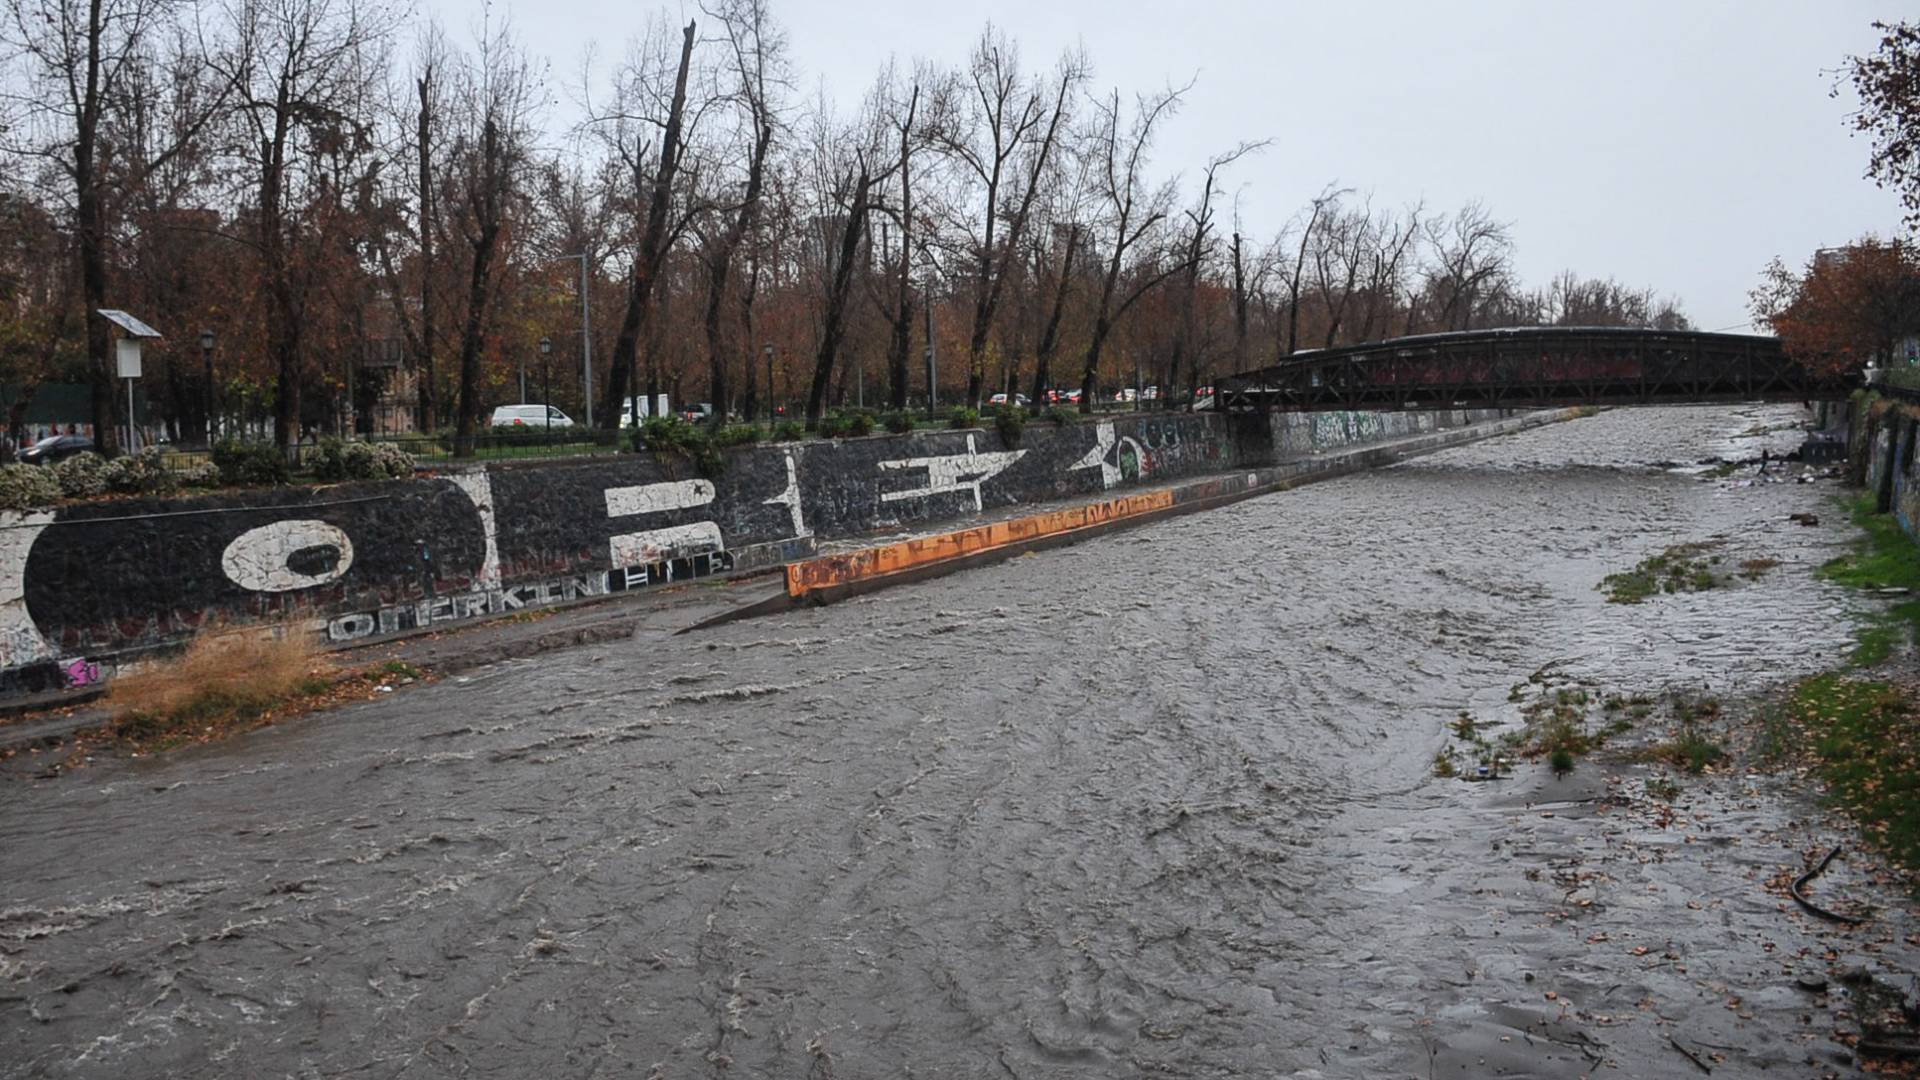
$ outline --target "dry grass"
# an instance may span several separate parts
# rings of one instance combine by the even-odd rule
[[[318,658],[311,636],[290,628],[277,635],[266,633],[209,633],[195,639],[182,655],[112,681],[105,703],[114,714],[114,734],[139,741],[188,738],[269,718],[276,706],[324,691],[334,684],[332,667]]]

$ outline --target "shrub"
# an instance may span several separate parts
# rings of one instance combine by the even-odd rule
[[[290,470],[286,458],[274,444],[229,438],[216,443],[212,451],[212,459],[225,485],[283,485],[290,481]]]
[[[1014,406],[1007,406],[999,409],[995,417],[995,425],[1004,446],[1011,448],[1017,447],[1020,443],[1027,418],[1026,410]]]
[[[805,438],[806,432],[804,425],[798,421],[790,420],[781,420],[773,426],[771,437],[773,441],[782,442],[798,441]]]
[[[308,634],[286,627],[278,636],[259,632],[232,634],[209,633],[195,639],[181,656],[123,676],[112,683],[106,701],[117,735],[135,739],[165,738],[218,725],[246,724],[264,719],[273,708],[308,690],[321,664]]]
[[[1048,406],[1044,417],[1057,425],[1064,426],[1075,422],[1076,418],[1075,414],[1070,410],[1057,405]]]
[[[61,496],[61,486],[51,470],[43,466],[16,464],[0,465],[0,510],[22,511],[46,508],[58,502]]]
[[[183,486],[195,488],[215,488],[221,485],[221,476],[217,467],[210,461],[196,464],[181,472],[179,478]]]
[[[698,443],[704,442],[701,433],[691,424],[676,416],[663,417],[647,417],[634,432],[635,449],[667,453],[688,452]]]
[[[86,451],[53,465],[52,472],[64,497],[76,499],[94,497],[105,493],[108,489],[106,474],[107,460],[90,451]]]
[[[178,488],[178,479],[166,465],[162,451],[157,447],[147,447],[132,455],[123,456],[107,463],[102,474],[110,491],[123,494],[164,494]]]
[[[321,440],[308,462],[316,479],[325,482],[341,481],[350,478],[346,460],[346,444],[337,438],[329,437]]]
[[[709,435],[709,440],[714,446],[722,448],[756,444],[762,437],[762,430],[755,424],[733,424],[717,428]]]
[[[965,406],[956,406],[951,410],[949,418],[949,427],[953,429],[964,429],[979,427],[980,415],[978,410]]]
[[[890,432],[896,434],[903,434],[910,433],[914,428],[914,422],[912,416],[904,410],[897,410],[887,414],[884,421],[886,429]]]
[[[816,434],[823,438],[840,438],[848,433],[848,418],[838,413],[830,413],[821,417],[815,427]]]
[[[368,444],[372,452],[372,478],[389,478],[398,479],[411,477],[415,473],[416,462],[412,455],[396,444],[384,442]]]

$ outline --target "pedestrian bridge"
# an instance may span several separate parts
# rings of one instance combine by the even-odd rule
[[[1418,409],[1473,407],[1522,409],[1582,405],[1672,404],[1756,400],[1805,401],[1846,396],[1859,381],[1851,376],[1815,373],[1787,358],[1778,337],[1610,328],[1525,327],[1422,335],[1298,353],[1275,365],[1217,380],[1219,407],[1232,411],[1279,410],[1310,411]]]

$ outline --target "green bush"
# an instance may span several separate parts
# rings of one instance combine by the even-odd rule
[[[965,406],[956,406],[951,411],[949,417],[949,427],[953,429],[962,429],[979,427],[980,417],[978,410]]]
[[[347,444],[337,438],[329,437],[321,440],[314,453],[309,459],[309,465],[316,479],[325,482],[343,481],[350,478],[346,457]]]
[[[686,453],[705,440],[702,434],[695,426],[676,416],[646,418],[634,432],[635,449],[666,453]]]
[[[905,434],[911,432],[914,428],[914,422],[912,416],[904,410],[897,410],[887,414],[884,421],[886,429],[890,432],[896,434]]]
[[[816,434],[823,438],[839,438],[848,434],[848,418],[838,413],[828,413],[820,418],[815,427]]]
[[[327,482],[400,478],[411,476],[415,467],[412,456],[393,443],[374,443],[327,438],[321,441],[316,452],[310,459],[313,472],[317,479]]]
[[[1045,418],[1060,426],[1064,426],[1075,422],[1077,418],[1072,410],[1064,408],[1058,405],[1053,405],[1048,407],[1045,413]]]
[[[177,489],[179,481],[165,463],[162,451],[157,447],[147,447],[132,455],[123,456],[106,463],[103,476],[109,490],[122,494],[165,494]]]
[[[995,425],[1004,446],[1011,448],[1019,446],[1027,418],[1026,411],[1016,406],[1004,406],[997,410],[995,417]]]
[[[733,424],[714,429],[709,436],[710,443],[721,448],[756,444],[763,436],[762,430],[755,424]]]
[[[277,446],[269,442],[257,442],[231,438],[221,440],[214,445],[211,456],[223,483],[229,485],[284,485],[290,481],[290,469],[286,459]]]
[[[806,437],[806,429],[802,423],[792,420],[780,420],[773,426],[771,437],[773,441],[780,442],[798,441]]]
[[[61,487],[52,470],[39,466],[19,464],[0,465],[0,510],[26,511],[49,507],[58,502],[61,496]]]
[[[847,433],[854,437],[862,437],[872,434],[876,427],[876,416],[871,410],[861,409],[855,409],[845,413],[847,425]]]
[[[106,475],[107,461],[96,453],[85,451],[57,463],[51,470],[64,497],[72,499],[90,498],[104,494],[108,489]]]

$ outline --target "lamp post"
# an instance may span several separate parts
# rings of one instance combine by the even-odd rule
[[[212,356],[215,343],[215,333],[210,329],[203,329],[199,335],[199,344],[203,353],[203,376],[205,383],[205,413],[208,445],[214,441],[215,429],[216,384],[214,378]]]
[[[552,348],[552,341],[550,337],[544,336],[539,340],[539,349],[542,357],[543,401],[548,432],[551,433],[552,415],[549,359]]]
[[[767,342],[763,349],[766,364],[767,380],[767,390],[766,394],[767,404],[767,414],[770,425],[775,421],[774,364],[775,348],[773,344]]]

